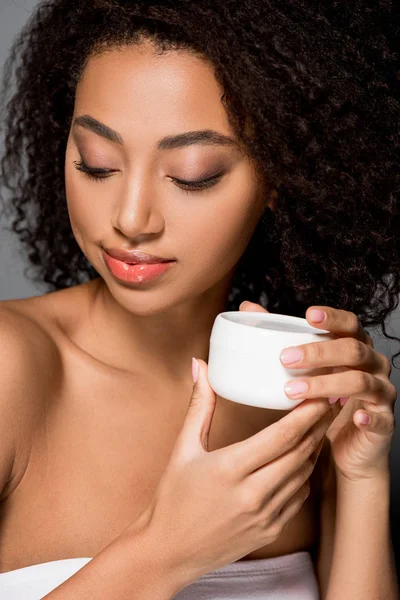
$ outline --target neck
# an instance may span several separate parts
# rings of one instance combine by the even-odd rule
[[[105,362],[134,373],[143,372],[176,381],[191,379],[191,356],[208,361],[210,335],[215,318],[220,313],[226,310],[232,279],[232,272],[228,277],[213,288],[206,291],[200,296],[166,308],[152,309],[145,299],[146,292],[139,293],[131,290],[115,290],[119,295],[118,302],[101,277],[92,282],[89,310],[90,316],[90,335],[95,340],[96,356]]]

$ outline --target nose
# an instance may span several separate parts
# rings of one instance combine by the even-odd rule
[[[155,190],[149,181],[145,182],[143,178],[129,181],[122,190],[115,204],[111,220],[113,227],[119,230],[125,237],[132,238],[136,238],[139,236],[159,233],[164,227],[164,219],[160,211],[156,196]]]

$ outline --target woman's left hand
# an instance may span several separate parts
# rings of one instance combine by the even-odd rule
[[[328,330],[336,335],[336,339],[300,345],[293,347],[302,352],[303,357],[292,363],[284,363],[282,359],[284,353],[288,357],[288,347],[281,354],[282,364],[290,369],[303,368],[333,367],[333,374],[300,378],[307,384],[307,390],[300,394],[291,395],[284,389],[287,396],[292,399],[325,397],[337,401],[332,406],[335,418],[326,435],[330,441],[332,454],[336,469],[346,478],[352,481],[369,478],[388,470],[388,459],[395,425],[394,414],[394,407],[397,396],[396,387],[390,382],[391,364],[387,357],[374,349],[373,342],[369,335],[365,332],[357,316],[351,312],[326,306],[313,306],[306,310],[306,319],[314,327]],[[269,312],[259,305],[247,301],[239,310]],[[323,321],[313,321],[313,310],[323,311],[326,315]],[[364,425],[362,420],[367,416],[371,421]]]

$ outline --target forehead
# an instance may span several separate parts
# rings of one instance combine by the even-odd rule
[[[153,140],[172,133],[198,129],[214,129],[227,135],[233,135],[221,99],[223,91],[216,79],[211,65],[187,51],[174,50],[158,55],[151,44],[143,44],[139,46],[127,46],[106,51],[89,58],[76,91],[75,108],[75,116],[84,113],[89,113],[119,132],[128,140],[131,134],[143,142],[147,139]]]

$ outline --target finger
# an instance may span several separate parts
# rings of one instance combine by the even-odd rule
[[[327,375],[308,377],[291,381],[285,384],[285,392],[288,397],[297,400],[302,398],[339,397],[348,397],[353,396],[377,405],[387,405],[391,407],[396,399],[397,391],[395,387],[388,379],[384,379],[363,371],[353,370],[346,371]],[[300,393],[294,395],[295,387],[300,381],[304,383],[307,389]]]
[[[313,368],[333,366],[332,367],[340,366],[353,367],[373,373],[380,372],[390,375],[391,369],[391,365],[389,359],[383,354],[362,342],[354,338],[345,338],[315,342],[311,342],[293,347],[284,348],[281,354],[281,361],[284,366],[290,368]],[[296,358],[293,352],[294,349],[299,353],[297,361],[288,362],[293,358]]]
[[[249,438],[231,445],[227,449],[223,448],[215,451],[221,453],[229,452],[228,459],[230,463],[234,461],[237,466],[236,472],[238,479],[242,479],[257,469],[280,456],[298,444],[311,427],[330,411],[330,407],[324,398],[310,400],[306,400],[297,406],[278,421],[258,432]]]
[[[266,489],[267,479],[271,481],[275,490],[289,481],[295,475],[301,473],[306,469],[314,467],[318,458],[325,439],[326,434],[332,422],[332,415],[327,413],[305,434],[300,442],[289,450],[283,453],[275,459],[266,463],[251,473],[248,478],[248,481]]]
[[[292,502],[293,498],[308,497],[310,490],[310,479],[313,469],[307,469],[309,470],[304,470],[292,478],[274,492],[271,496],[267,496],[265,504],[267,504],[269,512],[276,518],[280,516],[284,507],[288,502]]]
[[[310,494],[310,485],[306,483],[294,494],[290,498],[284,505],[279,512],[274,522],[274,526],[278,532],[281,532],[292,520],[299,512],[307,498]],[[279,503],[280,498],[275,500]]]
[[[356,426],[361,429],[370,431],[380,435],[389,435],[393,433],[395,428],[395,418],[393,412],[391,411],[374,412],[363,409],[364,410],[357,410],[353,416],[353,421]]]
[[[365,331],[358,317],[352,312],[327,306],[313,306],[306,310],[306,318],[312,326],[319,327],[326,329],[334,333],[340,337],[353,337],[365,343],[366,343],[368,334]],[[325,316],[323,320],[313,320],[314,311],[325,313]]]
[[[240,304],[239,309],[239,311],[258,312],[263,312],[267,313],[270,311],[268,311],[260,305],[249,301],[244,301]]]

